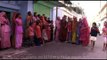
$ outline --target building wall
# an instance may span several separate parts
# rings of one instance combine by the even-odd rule
[[[73,11],[71,12],[66,9],[67,8],[62,7],[58,7],[58,9],[57,16],[58,16],[62,19],[63,16],[65,15],[72,18],[74,16],[79,17],[80,19],[80,15],[77,14]],[[53,10],[53,16],[54,26],[55,26],[56,14],[56,7],[54,7]]]
[[[59,16],[61,18],[65,15],[70,16],[68,17],[72,17],[72,15],[69,11],[65,10],[66,9],[62,7],[58,7],[58,11],[57,16]],[[56,7],[54,7],[53,10],[53,19],[55,22],[56,18]]]
[[[26,16],[28,11],[31,11],[33,13],[33,1],[0,1],[0,10],[7,11],[7,12],[10,12],[10,14],[11,16],[10,16],[10,19],[12,18],[12,14],[14,11],[17,11],[21,13],[22,16],[23,24],[25,24],[25,21],[26,21]],[[24,26],[25,26],[25,25]]]
[[[34,12],[38,12],[37,13],[42,15],[43,14],[44,14],[48,17],[50,17],[50,8],[44,5],[37,3],[35,4],[34,5]]]
[[[53,10],[52,10],[54,5],[46,1],[36,1],[38,2],[34,3],[34,12],[38,12],[37,13],[42,15],[43,14],[47,15],[46,16],[51,18],[52,21],[52,18]]]
[[[107,5],[106,7],[107,3],[104,4],[103,4],[101,9],[98,14],[93,21],[95,21],[97,23],[101,33],[102,33],[102,29],[104,25],[104,21],[106,21],[107,19],[106,18],[104,19],[102,18],[107,17],[106,15],[107,13]],[[100,23],[100,27],[99,25]]]
[[[27,11],[31,11],[33,14],[34,6],[33,8],[34,2],[32,1],[28,1],[27,7]]]

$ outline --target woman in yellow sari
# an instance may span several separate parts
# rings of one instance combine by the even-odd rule
[[[76,29],[77,31],[77,17],[73,17],[72,26],[72,43],[76,43],[77,34]]]

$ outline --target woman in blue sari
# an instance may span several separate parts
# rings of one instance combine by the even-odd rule
[[[82,24],[81,20],[83,19],[80,18],[77,24],[77,37],[76,44],[79,45],[80,45],[80,29]]]

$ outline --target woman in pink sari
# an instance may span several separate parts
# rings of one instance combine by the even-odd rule
[[[22,19],[20,14],[19,12],[16,16],[16,30],[15,28],[16,32],[16,42],[15,40],[16,44],[15,42],[15,48],[21,48],[22,46],[23,33],[22,23]]]
[[[10,30],[9,21],[6,17],[6,13],[5,12],[1,12],[0,15],[1,28],[1,48],[4,49],[2,48],[7,48],[11,47],[10,38]]]
[[[85,46],[87,46],[89,43],[89,37],[90,33],[89,29],[90,29],[88,25],[88,23],[86,17],[83,17],[82,24],[82,25],[80,29],[80,40],[82,41],[82,45]]]

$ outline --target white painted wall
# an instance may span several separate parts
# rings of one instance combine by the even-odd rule
[[[28,1],[27,11],[31,11],[33,14],[33,1]]]
[[[78,17],[78,19],[82,16],[80,15],[79,15],[75,12],[73,11],[71,12],[66,9],[67,8],[62,7],[58,7],[58,13],[57,13],[60,18],[61,18],[65,15],[72,18],[74,16]],[[54,7],[53,10],[53,20],[55,26],[56,14],[56,7]]]
[[[76,16],[78,19],[79,21],[79,18],[83,17],[82,16],[73,11],[71,12],[66,9],[67,8],[62,7],[58,7],[58,13],[57,13],[60,18],[61,18],[65,15],[72,18],[74,16]],[[56,19],[56,7],[54,7],[53,10],[53,21],[57,20]]]
[[[68,17],[72,17],[72,13],[68,11],[64,8],[62,7],[58,7],[58,11],[57,15],[61,18],[65,15],[70,16]],[[56,18],[56,7],[54,7],[53,10],[53,19],[55,22]]]

